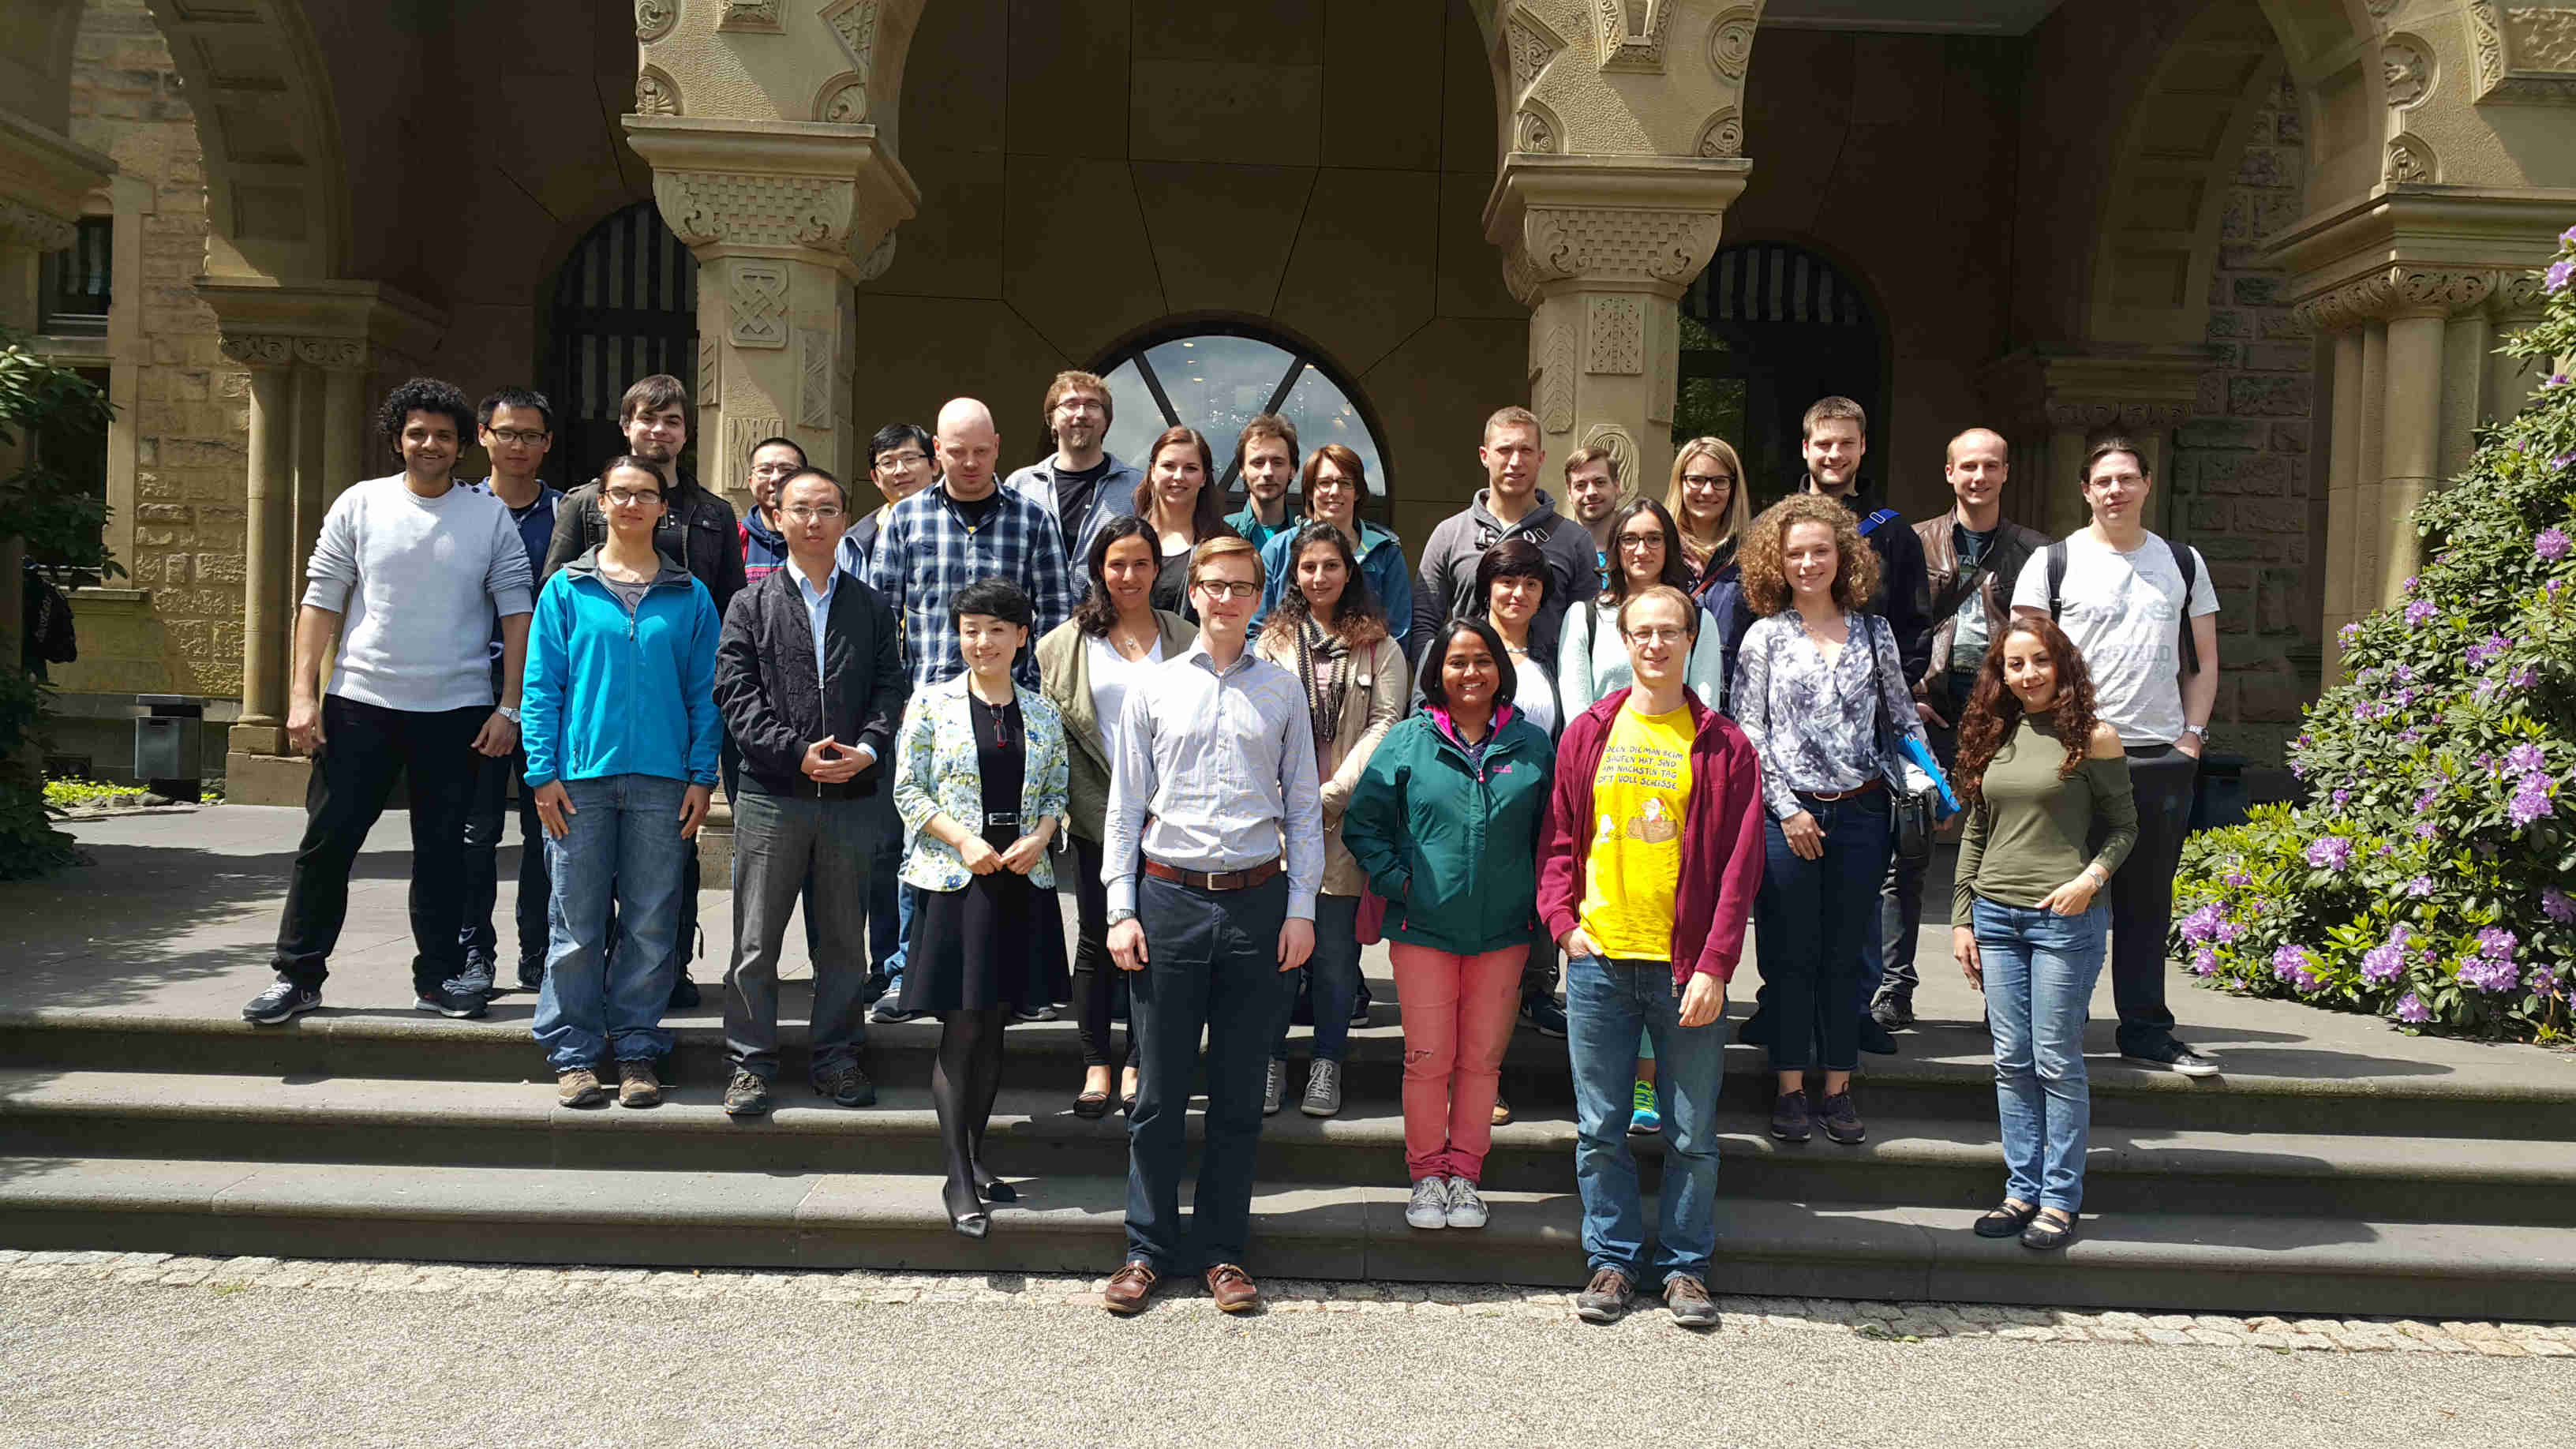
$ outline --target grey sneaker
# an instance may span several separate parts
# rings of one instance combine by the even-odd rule
[[[1301,1111],[1307,1116],[1322,1118],[1337,1114],[1342,1104],[1341,1062],[1318,1059],[1311,1064],[1309,1077],[1301,1102]]]
[[[1450,1225],[1448,1180],[1434,1173],[1415,1182],[1404,1218],[1410,1227],[1428,1230],[1444,1229]]]
[[[773,1107],[768,1080],[748,1070],[737,1069],[733,1074],[723,1099],[723,1110],[731,1117],[754,1117],[766,1115]]]
[[[488,1000],[493,993],[496,982],[492,962],[488,959],[469,958],[463,971],[443,982],[441,988],[444,993],[455,997],[478,996]]]
[[[1585,1321],[1604,1323],[1615,1321],[1626,1313],[1631,1305],[1632,1292],[1629,1280],[1618,1269],[1602,1268],[1596,1272],[1585,1288],[1576,1294],[1575,1311]]]
[[[1882,1028],[1890,1032],[1906,1029],[1914,1025],[1915,1017],[1909,998],[1892,995],[1878,997],[1870,1007],[1871,1018]]]
[[[281,976],[275,983],[254,998],[243,1007],[242,1014],[246,1021],[258,1024],[279,1024],[297,1015],[317,1010],[321,1003],[320,988],[300,988]]]
[[[1281,1111],[1284,1104],[1286,1065],[1283,1059],[1273,1058],[1268,1062],[1262,1110],[1264,1116],[1275,1115]]]
[[[1668,1275],[1664,1285],[1663,1297],[1675,1324],[1690,1328],[1713,1328],[1720,1322],[1719,1310],[1703,1284],[1696,1278],[1687,1274],[1675,1273]]]
[[[2214,1077],[2220,1074],[2222,1068],[2214,1058],[2198,1053],[2168,1035],[2160,1041],[2134,1049],[2123,1048],[2122,1060],[2143,1065],[2164,1066],[2178,1074],[2196,1078]]]
[[[1480,1195],[1476,1184],[1462,1177],[1452,1176],[1447,1179],[1449,1199],[1447,1226],[1458,1229],[1479,1229],[1485,1227],[1489,1219],[1489,1209]]]

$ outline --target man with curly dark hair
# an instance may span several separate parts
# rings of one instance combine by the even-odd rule
[[[298,848],[273,960],[276,982],[243,1007],[245,1020],[272,1025],[318,1008],[328,962],[346,915],[350,867],[400,777],[408,779],[413,865],[410,914],[416,945],[413,974],[417,1006],[451,1017],[482,1016],[487,994],[464,979],[466,880],[464,825],[479,760],[506,758],[515,748],[532,591],[526,550],[506,504],[488,492],[457,486],[451,473],[475,416],[463,392],[444,382],[416,378],[394,389],[379,411],[379,428],[402,460],[402,471],[352,485],[324,517],[308,566],[289,682],[288,739],[293,749],[313,754],[304,838]],[[497,707],[489,644],[497,621],[503,645]],[[336,636],[337,658],[323,657]]]

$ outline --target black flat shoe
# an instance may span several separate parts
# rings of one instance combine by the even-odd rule
[[[967,1206],[960,1208],[957,1195],[953,1190],[956,1185],[952,1180],[943,1190],[943,1205],[951,1221],[952,1230],[962,1236],[978,1239],[984,1238],[990,1231],[990,1220],[980,1199],[972,1194],[965,1195]]]
[[[2049,1251],[2063,1248],[2075,1234],[2075,1219],[2051,1209],[2053,1215],[2036,1217],[2022,1234],[2020,1240],[2025,1247],[2037,1251]]]
[[[1981,1237],[2000,1239],[2018,1235],[2031,1224],[2038,1211],[2037,1206],[2026,1204],[2017,1209],[2005,1204],[1989,1211],[1975,1220],[1974,1231]]]
[[[1006,1204],[1019,1202],[1019,1194],[1010,1183],[979,1168],[977,1179],[977,1193],[984,1202]]]
[[[1086,1092],[1077,1096],[1073,1108],[1073,1114],[1081,1120],[1098,1120],[1106,1116],[1110,1106],[1110,1096],[1105,1092]]]

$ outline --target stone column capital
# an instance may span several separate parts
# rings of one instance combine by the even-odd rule
[[[283,283],[268,280],[200,277],[195,290],[216,314],[223,352],[231,361],[257,370],[301,365],[331,371],[419,371],[418,360],[433,351],[447,324],[443,314],[384,284],[348,281]]]
[[[70,246],[75,222],[83,214],[86,198],[117,172],[115,161],[8,110],[0,109],[0,245],[25,246],[44,253]]]
[[[2519,277],[2548,263],[2576,193],[2530,188],[2499,190],[2462,187],[2387,193],[2306,218],[2269,241],[2270,256],[2292,275],[2286,294],[2295,312],[2317,335],[2330,335],[2374,322],[2404,317],[2451,318],[2520,303]]]
[[[2217,364],[2217,348],[2195,344],[2062,344],[2031,347],[2011,354],[1988,369],[1982,383],[1987,399],[2010,427],[2040,426],[2049,430],[2158,432],[2178,426],[2188,418],[2197,397],[2200,376]]]
[[[1486,236],[1503,250],[1506,279],[1516,297],[1534,307],[1544,296],[1566,290],[1648,293],[1676,299],[1705,266],[1718,243],[1725,211],[1747,184],[1752,162],[1742,157],[1611,157],[1514,154],[1508,155],[1485,208]]]
[[[919,190],[871,123],[753,121],[672,115],[630,115],[622,118],[635,151],[653,167],[656,203],[667,226],[702,259],[764,257],[829,266],[855,282],[890,259],[893,231],[918,210]]]

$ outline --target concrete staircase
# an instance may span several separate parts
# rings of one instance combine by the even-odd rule
[[[1105,1271],[1119,1259],[1125,1164],[1123,1117],[1084,1123],[1069,1112],[1080,1063],[1071,1023],[1013,1027],[989,1156],[1024,1194],[980,1244],[950,1234],[938,1202],[928,1023],[871,1029],[878,1107],[842,1112],[807,1096],[795,1027],[776,1115],[750,1124],[722,1116],[720,1033],[704,1015],[680,1022],[671,1101],[650,1112],[559,1110],[525,1031],[526,997],[507,997],[489,1022],[452,1023],[393,1011],[323,1013],[282,1029],[118,1010],[0,1014],[0,1242],[10,1246],[581,1263]],[[1906,1056],[1867,1061],[1860,1095],[1872,1138],[1860,1148],[1771,1142],[1759,1053],[1730,1049],[1717,1288],[1725,1292],[2221,1310],[2576,1318],[2576,1088],[2561,1071],[2522,1089],[2398,1073],[2358,1079],[2241,1075],[2201,1083],[2093,1057],[2095,1116],[2085,1236],[2059,1256],[1974,1237],[1968,1222],[2000,1193],[1994,1102],[1980,1034],[1937,1024],[1905,1035]],[[1381,1006],[1380,1025],[1354,1034],[1345,1113],[1325,1122],[1286,1112],[1265,1131],[1254,1271],[1312,1277],[1572,1283],[1582,1272],[1564,1044],[1522,1032],[1505,1064],[1505,1091],[1520,1116],[1497,1134],[1485,1181],[1495,1218],[1484,1232],[1417,1232],[1402,1224],[1401,1033]],[[1659,1142],[1637,1144],[1648,1190],[1658,1184]]]

